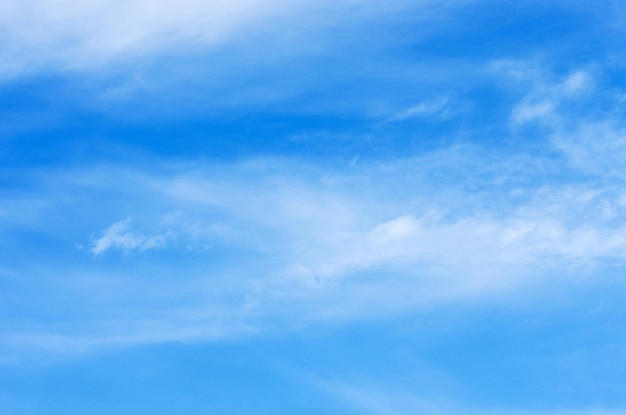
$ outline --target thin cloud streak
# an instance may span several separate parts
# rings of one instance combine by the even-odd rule
[[[413,106],[406,108],[387,118],[386,123],[405,121],[412,119],[444,118],[449,117],[451,111],[448,97],[443,97],[432,101],[421,102]]]
[[[175,49],[178,45],[188,43],[211,44],[236,34],[254,21],[284,12],[288,8],[280,2],[269,0],[258,2],[249,1],[227,2],[216,0],[205,2],[193,0],[184,0],[173,6],[171,2],[161,1],[156,2],[104,0],[86,3],[71,1],[55,2],[47,0],[13,1],[4,1],[0,11],[7,41],[2,51],[6,70],[20,70],[27,65],[60,65],[64,67],[81,67],[97,65],[124,56],[138,56]],[[307,2],[302,1],[288,6],[296,8]]]
[[[619,408],[607,408],[597,407],[567,410],[532,410],[521,407],[514,407],[500,408],[496,406],[482,406],[464,402],[449,393],[443,394],[436,389],[441,386],[435,382],[423,386],[418,390],[404,390],[370,381],[364,380],[335,380],[318,377],[310,377],[309,381],[313,386],[349,407],[359,409],[368,414],[393,415],[408,415],[417,413],[431,415],[451,415],[461,413],[473,415],[502,415],[507,414],[518,415],[626,415],[626,410]],[[451,385],[446,385],[449,390]]]
[[[0,24],[3,28],[3,41],[0,50],[0,78],[10,79],[43,71],[92,70],[112,64],[149,60],[154,57],[180,54],[184,51],[210,50],[217,45],[240,41],[250,36],[256,30],[263,30],[278,24],[290,28],[281,31],[299,30],[311,24],[322,26],[348,16],[373,15],[380,11],[400,10],[409,5],[424,9],[436,3],[429,0],[412,3],[403,0],[382,5],[370,0],[343,0],[338,2],[302,0],[287,2],[272,0],[253,1],[249,0],[230,1],[218,0],[203,1],[193,0],[181,0],[175,4],[162,0],[148,2],[141,0],[99,0],[86,3],[72,0],[55,1],[47,0],[6,0],[0,6]],[[324,16],[321,22],[312,22],[320,16]],[[290,44],[290,39],[284,38],[283,44]],[[438,11],[450,6],[437,6]]]

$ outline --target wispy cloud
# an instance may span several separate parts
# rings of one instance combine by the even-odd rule
[[[288,325],[314,320],[359,319],[445,304],[456,299],[486,298],[526,283],[529,270],[544,275],[556,269],[577,274],[590,268],[626,260],[626,226],[620,213],[626,206],[620,187],[596,187],[586,183],[498,186],[502,176],[514,176],[519,163],[508,157],[496,167],[493,159],[479,160],[486,153],[465,149],[461,158],[452,150],[386,164],[359,164],[351,174],[322,171],[313,166],[276,159],[203,167],[193,164],[169,173],[111,168],[71,172],[46,179],[57,194],[37,211],[42,220],[69,208],[60,188],[83,196],[76,210],[86,212],[96,202],[104,217],[134,217],[108,224],[88,215],[78,229],[105,228],[103,235],[91,240],[90,252],[116,265],[110,281],[116,284],[96,293],[104,299],[94,299],[105,321],[90,323],[102,328],[128,292],[142,291],[137,278],[153,285],[142,296],[149,304],[125,315],[124,321],[154,321],[155,333],[144,336],[125,335],[130,327],[110,327],[94,337],[84,332],[57,340],[88,347],[183,339],[177,330],[163,330],[164,310],[177,311],[169,303],[182,305],[191,312],[237,327],[263,328],[280,321]],[[201,339],[212,324],[180,314],[175,325],[184,328],[190,339]],[[446,170],[452,156],[459,172],[472,171],[473,177],[450,183],[430,181]],[[155,279],[153,267],[132,270],[134,261],[155,261],[159,274],[179,277]],[[164,253],[186,256],[184,262],[169,263],[157,260]],[[111,200],[125,200],[124,205],[102,204],[99,194],[116,194]],[[97,294],[79,286],[67,289],[79,298]],[[469,193],[462,190],[469,185],[489,190]],[[36,341],[39,337],[23,333],[19,339]],[[112,256],[114,250],[141,255]],[[78,243],[89,234],[73,233]],[[413,189],[396,195],[394,188]],[[77,268],[62,273],[78,275]],[[224,265],[206,268],[211,262]],[[187,281],[181,287],[177,278]],[[212,302],[217,308],[205,309]]]
[[[101,237],[93,241],[92,253],[97,256],[102,254],[111,249],[118,249],[127,253],[136,250],[142,251],[157,248],[165,244],[167,237],[166,235],[157,235],[148,237],[140,233],[129,231],[130,219],[126,219],[115,223],[108,228]]]
[[[556,82],[552,79],[553,75],[527,62],[498,61],[493,64],[498,70],[502,70],[514,79],[530,86],[530,90],[519,104],[514,107],[512,114],[512,122],[516,125],[521,125],[532,122],[559,123],[560,106],[572,100],[580,99],[583,94],[591,92],[593,88],[592,76],[584,70],[576,70],[566,75],[563,79]]]
[[[531,155],[473,144],[458,144],[388,161],[361,160],[357,163],[320,165],[296,158],[260,157],[231,162],[182,161],[135,167],[107,164],[64,172],[45,172],[31,179],[37,189],[18,198],[4,196],[1,230],[32,226],[48,237],[72,239],[72,250],[59,248],[58,257],[73,257],[75,243],[88,247],[87,262],[70,269],[32,270],[43,282],[57,275],[107,275],[116,285],[99,291],[97,298],[103,320],[111,319],[125,293],[146,290],[146,306],[132,310],[125,320],[162,319],[159,310],[183,308],[202,313],[208,303],[217,305],[208,315],[231,316],[233,326],[266,327],[280,321],[287,325],[320,320],[361,319],[447,304],[454,300],[496,297],[531,282],[528,275],[573,275],[626,262],[626,199],[620,167],[623,163],[621,122],[617,119],[599,120],[586,115],[566,128],[559,122],[545,123],[546,151]],[[556,120],[569,114],[565,101],[584,98],[583,91],[592,91],[593,80],[587,72],[573,71],[550,84],[542,71],[521,69],[514,67],[529,79],[520,99],[552,102],[549,117]],[[79,285],[68,289],[77,301],[97,295]],[[125,339],[123,327],[109,329],[104,337]],[[72,230],[49,218],[74,217]],[[203,323],[192,319],[190,331],[203,329]],[[138,281],[151,281],[149,291]],[[177,260],[172,262],[159,259],[168,256]],[[135,263],[154,265],[135,268]],[[600,169],[600,154],[606,164]],[[510,112],[519,111],[519,103]]]
[[[271,0],[259,2],[243,1],[236,2],[183,0],[174,6],[166,1],[151,2],[106,0],[84,3],[69,1],[30,0],[23,2],[8,0],[0,8],[6,41],[2,50],[5,72],[13,70],[23,70],[26,65],[36,66],[51,64],[67,67],[81,67],[100,64],[123,56],[142,55],[169,50],[173,51],[182,44],[211,44],[237,34],[255,21],[279,14],[290,8],[295,8],[307,2],[292,2],[290,6]]]
[[[624,179],[623,163],[626,159],[626,129],[615,120],[583,121],[558,130],[554,134],[553,139],[555,146],[567,156],[572,164],[578,169],[594,175]]]
[[[16,413],[32,411],[116,412],[165,410],[163,404],[257,412],[281,406],[288,412],[404,414],[625,415],[621,379],[624,307],[620,305],[626,259],[626,130],[620,29],[612,28],[622,7],[606,1],[599,7],[569,1],[529,4],[483,0],[341,0],[143,1],[7,0],[0,3],[0,102],[0,222],[0,368],[0,406]],[[132,385],[148,386],[151,403],[132,391]],[[242,385],[252,393],[245,405],[237,400]],[[111,393],[94,395],[92,385]],[[85,375],[86,388],[73,387]]]
[[[395,114],[387,118],[386,122],[397,122],[412,119],[444,118],[450,116],[451,110],[449,106],[449,97],[442,97],[432,101],[422,102],[399,111]]]
[[[201,1],[195,0],[182,0],[174,6],[169,1],[159,0],[148,3],[140,0],[101,0],[84,3],[68,0],[61,1],[41,0],[6,0],[0,6],[0,23],[3,28],[3,41],[0,50],[0,77],[4,78],[36,73],[43,69],[61,70],[92,69],[115,62],[136,62],[155,56],[180,55],[182,51],[198,51],[246,38],[256,30],[280,25],[293,30],[293,21],[299,21],[297,29],[302,30],[324,14],[324,24],[342,19],[349,15],[374,13],[378,10],[398,9],[408,2],[396,2],[392,5],[382,5],[374,1],[359,1],[343,0],[339,2],[300,0],[287,3],[275,0],[250,1],[246,0],[231,2],[220,0]],[[293,41],[288,36],[282,40],[282,47]],[[436,3],[429,1],[422,1],[420,6]]]

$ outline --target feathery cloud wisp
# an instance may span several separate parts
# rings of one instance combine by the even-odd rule
[[[163,245],[166,241],[166,235],[159,235],[148,237],[142,234],[128,230],[130,225],[130,219],[126,219],[115,223],[108,228],[101,237],[93,241],[92,253],[97,256],[102,254],[111,249],[118,249],[127,253],[136,250],[142,251],[159,247]]]

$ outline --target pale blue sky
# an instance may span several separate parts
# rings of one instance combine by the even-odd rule
[[[626,29],[626,6],[619,2],[385,1],[238,1],[4,0],[0,5],[0,411],[4,414],[432,414],[626,415],[626,262]]]

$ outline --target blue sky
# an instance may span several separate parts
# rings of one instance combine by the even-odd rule
[[[626,415],[626,168],[626,6],[616,1],[379,1],[375,0],[147,1],[5,0],[0,5],[0,409],[3,414],[198,414],[469,414]]]

